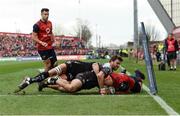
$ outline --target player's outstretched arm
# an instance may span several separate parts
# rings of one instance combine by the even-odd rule
[[[93,66],[93,71],[94,71],[97,77],[99,86],[100,88],[99,92],[101,92],[99,93],[103,95],[106,94],[106,90],[104,86],[104,76],[105,76],[103,72],[101,71],[100,70],[99,64],[97,63],[93,63],[92,68]]]
[[[97,75],[98,82],[100,90],[101,91],[99,91],[101,95],[102,95],[106,94],[106,90],[104,86],[104,79],[105,75],[101,70]]]
[[[95,72],[96,76],[98,74],[100,70],[99,65],[98,63],[93,63],[92,67],[94,72]]]

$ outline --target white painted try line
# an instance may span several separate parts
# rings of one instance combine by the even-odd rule
[[[149,88],[145,85],[143,83],[143,89],[152,97],[153,97],[154,100],[166,111],[168,115],[179,115],[176,111],[165,102],[160,96],[156,95],[152,95],[150,92]]]
[[[81,97],[103,97],[108,96],[111,97],[109,96],[114,97],[151,97],[148,95],[103,95],[105,96],[99,95],[89,95],[91,94],[87,95],[80,94],[70,95],[72,94],[66,95],[60,95],[62,94],[57,95],[45,94],[46,95],[41,94],[37,95],[32,95],[24,94],[26,95],[21,94],[17,95],[13,94],[3,94],[5,95],[0,95],[0,97],[11,97],[9,96],[14,97],[22,96],[27,97],[37,97],[35,96],[40,97],[46,97],[50,96],[51,97],[56,96],[54,97],[58,96],[56,97],[65,96],[71,96],[78,97],[76,96]]]

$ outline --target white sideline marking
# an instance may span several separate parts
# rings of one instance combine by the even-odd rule
[[[154,100],[166,111],[168,115],[179,115],[176,111],[165,102],[160,96],[156,95],[152,95],[150,92],[149,88],[145,85],[143,83],[143,89],[152,97],[153,97]]]

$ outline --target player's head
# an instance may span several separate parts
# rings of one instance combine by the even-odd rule
[[[119,83],[115,86],[114,87],[116,91],[120,92],[124,92],[128,90],[129,89],[128,76],[124,74],[116,73],[112,72],[114,73],[111,73],[110,77],[116,79],[114,80],[118,80],[117,83]]]
[[[169,33],[168,36],[169,39],[173,39],[173,33]]]
[[[113,70],[117,70],[118,69],[120,65],[123,60],[120,56],[114,55],[116,56],[111,57],[111,60],[110,58],[109,62]]]
[[[49,16],[49,9],[47,8],[42,8],[41,11],[41,17],[43,21],[47,21]]]

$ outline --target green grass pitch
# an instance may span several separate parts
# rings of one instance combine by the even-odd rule
[[[98,89],[96,88],[86,91],[85,90],[74,94],[67,94],[56,91],[50,89],[46,89],[42,92],[37,92],[37,86],[38,85],[34,84],[26,89],[25,88],[26,94],[24,95],[16,95],[12,93],[19,83],[26,75],[31,76],[38,74],[37,69],[43,66],[40,61],[30,61],[26,62],[0,62],[0,115],[46,115],[93,115],[132,115],[130,114],[137,115],[167,115],[165,111],[153,100],[153,98],[144,91],[140,94],[124,95],[113,95],[101,96],[97,94]],[[157,71],[157,65],[154,66],[158,87],[158,95],[164,99],[176,112],[180,113],[180,66],[177,71]],[[133,72],[133,70],[137,68],[141,70],[146,74],[146,69],[143,62],[136,64],[133,60],[125,59],[122,66],[126,67],[127,71]],[[103,63],[108,61],[106,60],[92,60]],[[146,77],[145,84],[148,85],[147,79]],[[85,61],[91,61],[90,59]]]

